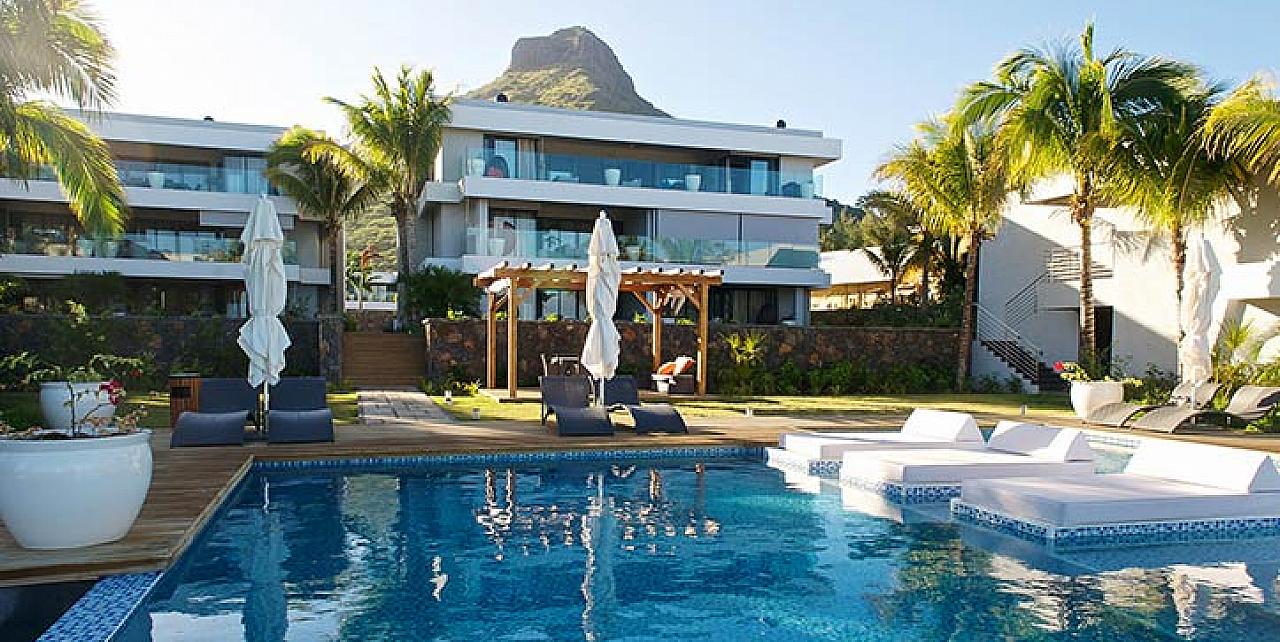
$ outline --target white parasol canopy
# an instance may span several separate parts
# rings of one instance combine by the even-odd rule
[[[586,289],[587,305],[591,318],[591,323],[581,357],[581,363],[601,384],[601,393],[597,398],[602,405],[604,381],[614,376],[618,365],[620,349],[620,337],[612,319],[616,310],[621,274],[618,246],[607,213],[602,210],[595,224],[589,246]]]
[[[279,317],[285,308],[287,284],[282,255],[284,238],[273,203],[265,196],[261,196],[249,218],[240,238],[244,246],[245,282],[249,305],[249,319],[240,329],[238,343],[249,359],[248,382],[253,386],[277,384],[285,364],[285,350],[292,344]]]
[[[1197,385],[1208,381],[1212,376],[1212,364],[1208,338],[1211,320],[1211,300],[1208,292],[1211,273],[1208,259],[1209,247],[1203,238],[1189,244],[1187,260],[1184,272],[1184,286],[1180,313],[1181,325],[1184,335],[1178,346],[1178,357],[1182,380]]]

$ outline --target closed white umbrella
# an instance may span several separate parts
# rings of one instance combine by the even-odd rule
[[[1184,335],[1179,344],[1178,354],[1182,380],[1197,385],[1208,381],[1212,376],[1212,364],[1208,338],[1211,320],[1211,302],[1208,290],[1211,276],[1211,270],[1208,259],[1209,250],[1207,241],[1200,239],[1189,244],[1187,261],[1184,271],[1183,295],[1180,316]]]
[[[604,404],[604,381],[614,376],[618,363],[620,348],[620,337],[613,320],[616,309],[621,273],[621,269],[618,261],[619,251],[610,220],[602,209],[595,224],[588,251],[588,271],[586,287],[587,307],[591,316],[591,322],[581,357],[582,364],[600,383],[600,393],[597,397],[599,403]]]
[[[284,238],[273,203],[265,196],[261,196],[247,222],[241,237],[244,248],[245,282],[249,306],[249,320],[240,328],[238,344],[249,358],[248,379],[251,386],[264,386],[264,394],[268,394],[268,386],[276,384],[285,365],[285,350],[292,344],[279,317],[285,307],[287,288],[282,252]]]

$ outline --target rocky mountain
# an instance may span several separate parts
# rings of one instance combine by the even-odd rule
[[[504,73],[493,81],[469,93],[470,98],[491,99],[500,93],[505,93],[510,101],[572,109],[603,111],[654,116],[670,116],[636,93],[632,79],[607,43],[586,28],[575,26],[558,30],[548,36],[519,38],[513,47],[510,65]]]

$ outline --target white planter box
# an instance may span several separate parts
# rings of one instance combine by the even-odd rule
[[[75,421],[80,423],[80,428],[84,428],[84,418],[89,417],[106,419],[114,415],[116,407],[110,404],[108,394],[100,389],[104,382],[69,383],[64,381],[41,383],[39,396],[41,409],[45,422],[44,428],[69,432],[73,429],[73,409]],[[79,395],[73,407],[66,403],[74,394]]]
[[[115,541],[127,535],[144,501],[151,481],[152,461],[149,430],[130,435],[46,441],[0,439],[0,519],[21,546],[34,549],[55,549],[74,548]]]
[[[1073,409],[1079,418],[1084,419],[1095,409],[1105,404],[1121,402],[1124,400],[1124,383],[1115,381],[1093,381],[1089,382],[1070,382],[1070,397]]]

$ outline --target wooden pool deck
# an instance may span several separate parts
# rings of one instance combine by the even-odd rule
[[[253,444],[239,447],[169,449],[169,430],[163,429],[153,432],[154,472],[152,486],[138,520],[125,538],[113,543],[66,551],[36,551],[20,548],[6,530],[0,526],[0,587],[95,578],[105,575],[163,569],[179,556],[254,460],[344,458],[370,456],[499,451],[719,445],[766,446],[776,444],[779,433],[798,430],[894,429],[906,418],[898,412],[798,418],[775,417],[738,417],[692,420],[690,435],[637,435],[627,432],[604,438],[562,438],[550,435],[536,424],[515,421],[439,423],[421,421],[368,425],[358,424],[338,426],[335,444],[283,445]],[[1183,439],[1280,452],[1280,436],[1193,435]],[[977,415],[984,426],[1009,417]],[[1078,422],[1065,417],[1052,423],[1079,426]]]

